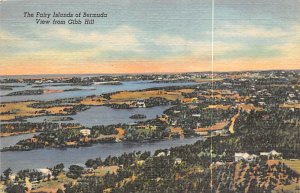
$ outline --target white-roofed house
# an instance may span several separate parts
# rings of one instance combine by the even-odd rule
[[[241,160],[242,160],[246,161],[251,162],[256,160],[258,156],[254,154],[242,153],[235,153],[235,162],[237,162]]]
[[[80,132],[83,136],[87,136],[91,134],[91,130],[89,129],[81,129]]]
[[[52,176],[52,173],[50,169],[46,168],[41,168],[37,169],[37,171],[42,173],[42,177],[45,178],[47,178],[49,175]]]
[[[273,150],[269,152],[260,152],[260,156],[261,158],[265,158],[269,160],[270,159],[282,159],[282,154],[274,150]]]

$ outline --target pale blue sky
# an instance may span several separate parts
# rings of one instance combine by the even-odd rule
[[[75,0],[53,1],[37,0],[1,0],[1,24],[0,37],[2,42],[0,47],[1,51],[0,58],[1,65],[9,70],[14,66],[30,64],[41,65],[53,63],[53,65],[61,65],[86,64],[100,64],[112,61],[141,60],[146,61],[179,60],[185,58],[195,65],[195,61],[207,64],[211,54],[211,40],[212,0],[163,0],[159,1],[123,0],[113,0],[101,1],[91,0],[83,1]],[[264,61],[268,59],[288,60],[289,68],[295,66],[299,61],[297,54],[287,52],[292,47],[294,52],[299,50],[300,14],[300,2],[296,0],[281,1],[277,0],[215,0],[215,49],[214,54],[216,60],[220,60],[220,66],[231,61],[255,59]],[[72,12],[107,13],[109,17],[102,19],[95,19],[95,25],[37,25],[34,18],[23,18],[24,11],[34,12]],[[50,60],[52,55],[59,55],[56,59]]]

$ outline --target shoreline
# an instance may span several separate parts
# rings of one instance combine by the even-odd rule
[[[5,133],[0,133],[0,138],[10,137],[15,136],[26,134],[36,133],[38,131],[32,130],[24,132]]]
[[[56,149],[61,150],[85,147],[90,147],[94,145],[101,144],[121,143],[128,144],[143,144],[167,141],[177,139],[183,139],[198,138],[202,138],[202,140],[206,140],[205,136],[197,135],[193,136],[190,136],[182,138],[176,137],[167,137],[160,139],[151,139],[143,140],[117,141],[117,137],[111,137],[103,138],[103,140],[98,141],[96,140],[86,144],[81,144],[61,146],[41,147],[36,148],[20,149],[5,149],[11,147],[5,147],[1,149],[0,150],[1,154],[3,152],[23,152],[42,149],[48,150],[46,149]]]

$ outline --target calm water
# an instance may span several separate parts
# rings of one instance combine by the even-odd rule
[[[129,81],[127,82],[122,82],[122,85],[102,85],[80,86],[69,86],[71,85],[63,86],[48,86],[40,88],[31,88],[35,85],[25,85],[25,87],[16,87],[11,91],[0,91],[0,95],[5,95],[12,92],[24,90],[43,89],[63,90],[75,88],[85,89],[84,90],[72,91],[57,93],[51,93],[39,95],[33,95],[11,96],[0,96],[0,102],[24,101],[29,100],[39,100],[43,101],[59,99],[68,98],[79,97],[83,97],[93,95],[97,95],[119,91],[128,90],[137,90],[151,88],[155,87],[176,86],[185,85],[189,85],[198,84],[193,82],[175,83],[152,83],[149,81]],[[24,86],[23,82],[16,84],[6,84],[9,85],[19,85]]]
[[[8,147],[14,145],[19,141],[23,139],[27,139],[30,138],[36,134],[39,134],[37,133],[31,133],[29,134],[25,134],[13,136],[5,137],[1,137],[0,140],[0,148],[4,147]],[[2,158],[1,159],[2,161]]]
[[[69,121],[64,121],[64,123],[72,122],[79,123],[84,126],[89,127],[96,125],[106,125],[122,123],[126,123],[128,124],[133,123],[136,121],[142,121],[150,119],[154,119],[157,115],[161,115],[167,109],[171,107],[172,106],[161,106],[150,108],[146,108],[124,109],[113,109],[109,107],[101,106],[95,106],[97,107],[92,107],[86,111],[80,112],[75,115],[70,116],[68,116],[73,118],[75,120]],[[29,122],[42,122],[48,119],[54,118],[58,116],[41,116],[43,117],[39,117],[29,118],[26,120]],[[141,114],[146,115],[146,119],[130,119],[129,117],[134,114]]]
[[[84,164],[87,159],[92,158],[100,157],[104,158],[110,155],[117,156],[125,152],[140,151],[145,151],[145,150],[153,152],[158,149],[168,148],[187,144],[191,144],[203,138],[197,137],[199,138],[179,139],[169,140],[152,143],[121,143],[99,144],[90,147],[72,148],[64,150],[54,149],[42,149],[20,152],[4,152],[0,153],[0,158],[1,162],[0,167],[0,172],[9,167],[15,171],[28,168],[40,168],[51,167],[59,163],[64,163],[66,167],[72,164]],[[83,86],[85,87],[65,85],[67,86],[54,86],[48,85],[42,88],[46,89],[63,89],[80,88],[85,90],[46,94],[41,95],[23,96],[4,96],[0,97],[0,102],[5,102],[31,100],[51,100],[76,97],[81,97],[125,90],[137,90],[156,87],[160,87],[180,85],[191,85],[197,83],[151,83],[148,81],[134,81],[130,82],[125,82],[121,85],[101,85]],[[147,119],[151,119],[160,114],[171,106],[164,106],[160,107],[131,109],[112,109],[108,107],[95,107],[72,116],[75,120],[72,122],[78,122],[86,126],[101,125],[106,125],[120,123],[132,123],[137,120],[130,119],[129,117],[134,114],[143,114],[147,116]],[[25,134],[23,135],[0,138],[0,143],[1,147],[13,145],[20,140],[32,137],[35,134]],[[11,91],[0,91],[0,95],[5,95],[11,92],[24,90],[41,89],[41,88],[31,88],[35,85],[17,84],[5,84],[8,85],[14,85],[25,86],[23,87],[16,87]],[[44,121],[47,117],[40,117],[38,118],[27,119],[30,121]]]
[[[0,152],[1,160],[1,174],[6,168],[10,167],[14,172],[18,171],[22,169],[31,168],[40,168],[51,167],[57,164],[62,163],[67,167],[73,164],[84,164],[87,159],[99,157],[104,158],[110,155],[115,156],[120,155],[125,152],[140,151],[151,151],[153,154],[156,149],[162,149],[179,146],[187,144],[191,144],[199,140],[204,139],[200,137],[194,137],[196,138],[179,139],[175,139],[156,142],[150,143],[119,143],[97,144],[90,147],[73,148],[69,148],[65,150],[53,149],[41,149],[29,151],[17,152]]]

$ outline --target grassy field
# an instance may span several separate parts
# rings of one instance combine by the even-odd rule
[[[210,105],[206,108],[204,109],[220,109],[227,110],[232,106],[228,105]]]
[[[300,193],[300,180],[298,183],[294,183],[289,185],[284,185],[276,187],[275,191],[279,193],[286,192]],[[300,160],[290,161],[292,160],[279,160],[282,161],[284,163],[293,170],[299,174],[300,174]]]
[[[174,100],[183,98],[180,91],[169,92],[161,90],[152,90],[148,91],[131,91],[133,92],[126,91],[118,93],[112,95],[111,98],[110,102],[127,101],[131,100],[144,99],[148,99],[152,97],[161,97],[170,100]]]
[[[125,91],[114,94],[111,95],[111,99],[109,100],[102,97],[87,97],[83,99],[79,104],[100,106],[106,104],[117,104],[130,103],[130,101],[135,100],[144,99],[148,99],[152,97],[161,97],[170,100],[182,99],[183,98],[182,93],[190,93],[194,91],[194,89],[180,89],[173,92],[169,92],[161,90],[145,91]]]
[[[181,137],[183,137],[184,133],[183,134],[183,129],[180,127],[174,127],[176,128],[171,128],[171,134],[176,134],[180,136]]]
[[[64,183],[75,182],[76,180],[69,178],[68,178],[64,175],[60,175],[59,177],[58,175],[58,180],[53,180],[39,183],[36,189],[34,190],[29,191],[32,193],[46,192],[44,193],[56,193],[59,188],[64,189],[63,185]]]
[[[36,102],[30,101],[26,102],[23,102],[7,103],[1,105],[0,108],[0,113],[1,113],[0,117],[0,121],[5,121],[9,120],[14,119],[17,117],[21,117],[36,116],[46,115],[46,113],[51,114],[56,114],[60,113],[64,114],[65,113],[64,109],[67,108],[72,108],[69,106],[65,106],[46,108],[34,108],[29,106],[34,103]],[[40,112],[43,111],[45,112]]]
[[[224,79],[222,78],[214,78],[213,80],[210,78],[205,78],[201,79],[195,79],[195,82],[200,82],[198,83],[205,82],[210,82],[215,81],[213,82],[217,81],[220,81]]]
[[[59,176],[58,175],[58,180],[55,180],[47,181],[39,183],[36,189],[29,192],[34,193],[38,193],[42,192],[49,193],[56,193],[59,188],[64,189],[62,184],[66,184],[72,182],[76,182],[76,180],[66,177],[67,176],[63,174]],[[95,171],[87,174],[83,174],[83,176],[103,176],[107,173],[116,173],[118,166],[109,166],[105,167],[100,167],[94,170]]]
[[[222,121],[224,122],[220,122],[213,125],[209,127],[205,128],[198,128],[194,129],[195,132],[199,132],[212,131],[221,130],[226,126],[227,126],[229,122],[227,121]]]
[[[88,174],[84,174],[83,176],[103,176],[107,173],[116,173],[118,168],[120,167],[117,166],[108,166],[104,167],[100,167],[94,170],[95,171]]]
[[[252,110],[260,111],[264,109],[260,107],[256,107],[251,105],[244,104],[240,104],[239,107],[249,112]]]
[[[190,93],[194,92],[194,89],[180,89],[177,91],[184,93]]]
[[[300,108],[300,103],[296,103],[298,104],[281,104],[280,107],[283,108]]]
[[[125,91],[114,94],[112,94],[110,100],[99,96],[93,97],[86,97],[79,102],[78,104],[93,106],[99,106],[107,104],[121,104],[126,103],[130,104],[132,100],[146,99],[158,97],[164,98],[168,100],[175,100],[184,98],[181,93],[190,93],[194,91],[193,89],[180,89],[173,91],[156,90],[138,91]],[[17,117],[29,117],[42,116],[48,114],[65,114],[64,109],[72,108],[72,106],[64,106],[45,108],[34,108],[29,106],[33,104],[38,102],[34,101],[28,101],[26,102],[19,102],[5,103],[1,104],[0,109],[0,121],[6,121],[15,119]],[[71,105],[76,105],[75,103]]]
[[[95,105],[95,106],[99,105],[103,105],[109,102],[108,101],[108,100],[102,97],[87,97],[83,99],[80,103],[86,105]]]
[[[284,163],[299,174],[300,174],[300,160],[290,161],[292,160],[283,160]]]
[[[17,116],[30,116],[34,114],[38,114],[39,115],[41,113],[36,113],[37,109],[29,107],[27,106],[34,103],[35,102],[33,102],[20,102],[16,103],[6,103],[2,105],[1,105],[0,109],[0,113],[2,113],[0,116],[0,120],[3,121],[13,119]],[[7,114],[4,112],[9,112],[12,114],[7,113]]]
[[[117,128],[115,129],[119,132],[118,133],[116,137],[117,140],[119,140],[124,137],[125,133],[125,130],[122,128]]]

